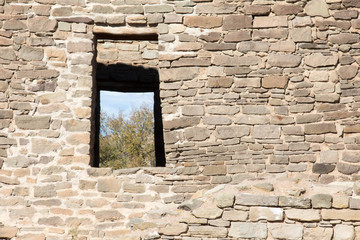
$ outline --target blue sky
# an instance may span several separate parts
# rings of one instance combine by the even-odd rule
[[[147,93],[127,93],[107,91],[100,91],[100,104],[102,111],[104,111],[109,115],[117,115],[119,111],[123,111],[124,114],[127,115],[130,113],[131,109],[140,106],[144,103],[153,106],[153,92]]]

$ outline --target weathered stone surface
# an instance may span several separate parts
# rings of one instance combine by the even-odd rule
[[[221,208],[232,207],[234,203],[235,199],[235,195],[228,193],[220,193],[216,195],[216,199],[217,207]]]
[[[240,194],[236,196],[236,202],[234,202],[238,205],[253,206],[278,206],[278,197],[274,196],[266,196],[256,195],[244,194]]]
[[[321,218],[319,210],[314,210],[310,209],[306,210],[302,209],[290,209],[285,211],[285,214],[288,219],[303,222],[318,222],[322,219]]]
[[[236,4],[218,3],[204,3],[202,4],[198,4],[196,7],[196,13],[203,14],[219,14],[234,13],[237,7],[237,5]]]
[[[175,129],[187,127],[191,127],[196,125],[200,122],[200,118],[196,117],[180,117],[182,118],[178,118],[168,121],[164,121],[163,125],[165,129]]]
[[[250,32],[248,31],[242,31],[240,30],[238,31],[226,33],[224,38],[224,42],[237,42],[249,40],[251,39]]]
[[[315,227],[317,228],[304,228],[304,239],[319,239],[330,240],[332,239],[333,231],[331,228]]]
[[[185,72],[183,69],[161,69],[160,72],[160,77],[162,81],[171,81],[189,80],[194,79],[197,75],[199,70],[198,68],[194,68],[188,67]]]
[[[272,11],[277,15],[290,15],[294,14],[295,15],[302,11],[303,9],[300,5],[294,4],[276,4],[272,7]]]
[[[330,36],[329,39],[330,42],[341,45],[344,44],[350,44],[359,42],[359,38],[360,39],[358,34],[342,33],[341,34],[335,35]]]
[[[312,42],[312,31],[310,27],[306,27],[304,28],[295,28],[290,30],[290,34],[291,38],[294,42]]]
[[[344,151],[342,155],[342,160],[346,162],[355,163],[359,163],[360,161],[360,156],[358,152],[356,151]]]
[[[329,16],[329,12],[327,4],[325,0],[310,0],[312,1],[308,2],[304,9],[305,13],[310,16],[318,16],[327,17]]]
[[[271,8],[269,6],[265,5],[261,5],[254,4],[252,5],[246,5],[245,8],[245,13],[249,15],[258,16],[265,15],[269,15]]]
[[[276,139],[280,138],[280,126],[272,125],[255,125],[253,128],[253,138],[268,139]]]
[[[34,197],[55,197],[56,195],[55,185],[47,185],[45,186],[36,186],[34,189]]]
[[[269,43],[256,41],[247,41],[245,42],[241,42],[237,44],[237,50],[241,52],[254,52],[252,51],[259,52],[264,52],[268,51],[269,47]]]
[[[237,30],[241,29],[250,28],[252,27],[252,18],[251,16],[243,15],[230,15],[224,17],[223,28],[223,30],[227,31],[228,30]]]
[[[346,7],[348,8],[349,7],[354,7],[358,8],[360,7],[360,3],[358,1],[354,0],[342,0],[342,4]]]
[[[50,125],[50,117],[48,116],[16,116],[15,119],[15,123],[19,128],[24,129],[32,129],[30,130],[39,129],[49,129]]]
[[[229,231],[225,228],[223,228],[208,226],[189,226],[188,233],[192,235],[207,237],[218,238],[223,238],[227,236],[228,232]]]
[[[299,224],[290,224],[272,223],[274,224],[269,224],[269,229],[270,233],[274,238],[279,239],[302,239],[303,235],[303,226]]]
[[[230,78],[223,77],[219,78],[210,78],[208,81],[208,87],[217,88],[227,88],[231,87],[233,82],[233,78]]]
[[[121,183],[118,179],[109,177],[110,178],[99,178],[97,186],[98,191],[103,192],[119,192],[119,191],[121,187]]]
[[[286,207],[303,208],[309,208],[311,207],[311,203],[310,199],[306,199],[298,197],[290,197],[280,196],[279,199],[279,206]]]
[[[245,211],[229,210],[231,211],[224,211],[222,215],[222,219],[224,220],[231,221],[246,221],[248,217],[248,213]]]
[[[357,75],[358,71],[358,67],[355,63],[354,65],[346,66],[341,66],[338,71],[339,76],[343,79],[346,80],[354,78]]]
[[[331,208],[332,202],[332,196],[327,194],[315,194],[317,195],[313,195],[311,198],[312,207],[315,208]]]
[[[212,165],[208,166],[205,166],[203,171],[202,173],[207,176],[221,175],[225,175],[226,173],[226,166],[219,166]]]
[[[339,224],[334,227],[334,234],[333,239],[336,240],[353,240],[355,236],[354,226],[348,225]]]
[[[313,171],[314,173],[323,174],[327,174],[334,171],[335,167],[335,165],[319,163],[315,163],[313,166],[312,172]]]
[[[182,233],[185,233],[188,229],[188,225],[183,223],[173,223],[159,229],[159,233],[170,236],[178,236]]]
[[[194,127],[192,128],[186,128],[184,132],[185,134],[186,139],[196,141],[202,141],[210,137],[210,133],[208,129],[201,127]]]
[[[192,212],[195,217],[199,218],[214,219],[218,218],[222,215],[223,211],[215,206],[216,205],[208,204],[203,204],[202,206],[196,209]]]
[[[223,127],[217,127],[216,130],[217,137],[221,139],[239,138],[244,136],[248,136],[250,133],[250,127],[248,126],[225,126]]]
[[[41,154],[48,153],[53,151],[57,151],[60,147],[60,145],[58,142],[52,141],[45,139],[38,138],[34,138],[31,140],[32,144],[32,152]]]
[[[336,127],[335,124],[331,123],[322,123],[318,124],[313,124],[305,125],[305,129],[304,127],[305,134],[318,134],[333,133],[337,133]]]
[[[11,48],[5,47],[1,47],[0,50],[0,57],[1,59],[10,60],[14,60],[16,59],[16,55],[14,50]]]
[[[46,17],[40,16],[42,17],[38,17],[30,18],[28,21],[28,25],[30,32],[52,32],[56,30],[57,25],[57,21],[53,19],[48,19],[50,18]]]
[[[256,28],[268,28],[283,27],[287,27],[288,25],[287,16],[272,16],[268,17],[256,17],[254,18],[253,27]]]
[[[100,222],[109,221],[113,221],[126,218],[121,214],[121,213],[113,209],[114,210],[108,210],[96,211],[95,214],[96,219],[100,221]]]
[[[232,222],[230,227],[229,234],[230,237],[241,238],[248,238],[265,239],[267,236],[267,227],[265,223],[248,223]]]
[[[337,166],[337,170],[341,173],[348,175],[355,174],[353,173],[358,173],[360,169],[360,166],[356,165],[349,164],[343,163],[338,163]]]
[[[5,162],[8,167],[25,168],[29,166],[35,162],[31,159],[27,157],[23,156],[14,156],[16,157],[12,157],[6,158],[4,162]]]
[[[231,124],[232,120],[228,118],[223,116],[205,116],[203,119],[204,124],[215,125],[227,125]]]
[[[144,184],[136,184],[124,183],[123,186],[123,188],[125,192],[134,193],[144,193],[146,189]]]
[[[252,221],[256,221],[265,220],[271,222],[278,221],[282,221],[284,217],[283,212],[284,211],[280,208],[276,208],[260,207],[251,207],[249,213],[249,220]]]
[[[331,66],[335,66],[338,62],[338,56],[334,55],[328,56],[326,56],[320,53],[315,53],[305,57],[305,64],[312,67],[320,67]]]
[[[288,77],[286,76],[265,76],[262,80],[262,87],[267,88],[285,88],[288,82]]]
[[[301,61],[302,58],[300,56],[288,54],[270,54],[268,58],[268,62],[271,66],[276,67],[296,67],[300,65]]]
[[[17,227],[13,227],[1,226],[0,229],[0,237],[6,239],[10,239],[15,237],[18,231],[18,228]]]
[[[234,119],[234,122],[238,124],[245,124],[250,125],[257,124],[255,125],[264,124],[268,124],[269,122],[269,118],[265,116],[255,115],[240,115],[240,116]]]
[[[212,28],[219,27],[222,25],[222,17],[208,16],[185,16],[184,19],[184,25],[190,27],[208,28]]]

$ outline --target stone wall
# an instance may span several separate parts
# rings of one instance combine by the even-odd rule
[[[0,238],[27,239],[185,239],[314,239],[318,238],[359,239],[358,196],[360,130],[359,125],[360,98],[358,69],[359,60],[359,2],[355,0],[268,1],[264,0],[217,1],[103,0],[0,0],[0,223]],[[160,91],[167,167],[122,170],[98,169],[89,167],[93,157],[96,83],[95,68],[100,63],[142,65],[152,68],[157,67],[160,74]],[[138,50],[121,48],[131,42]],[[126,58],[132,56],[144,59],[137,63]]]

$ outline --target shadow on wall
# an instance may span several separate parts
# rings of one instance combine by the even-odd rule
[[[166,163],[165,158],[164,142],[163,133],[162,116],[160,95],[159,86],[159,73],[157,69],[153,68],[146,68],[142,66],[135,66],[119,63],[106,65],[101,63],[97,63],[96,74],[96,88],[95,90],[96,94],[94,130],[95,134],[94,145],[94,157],[91,165],[95,167],[99,167],[99,142],[100,120],[100,91],[102,90],[124,92],[154,92],[154,126],[155,150],[156,166],[165,166]]]

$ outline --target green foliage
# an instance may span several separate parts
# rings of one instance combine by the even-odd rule
[[[149,106],[142,106],[136,109],[134,108],[127,119],[122,112],[117,117],[113,116],[108,116],[102,112],[100,119],[100,167],[111,167],[115,169],[136,167],[145,166],[155,166],[155,157],[153,111]]]

